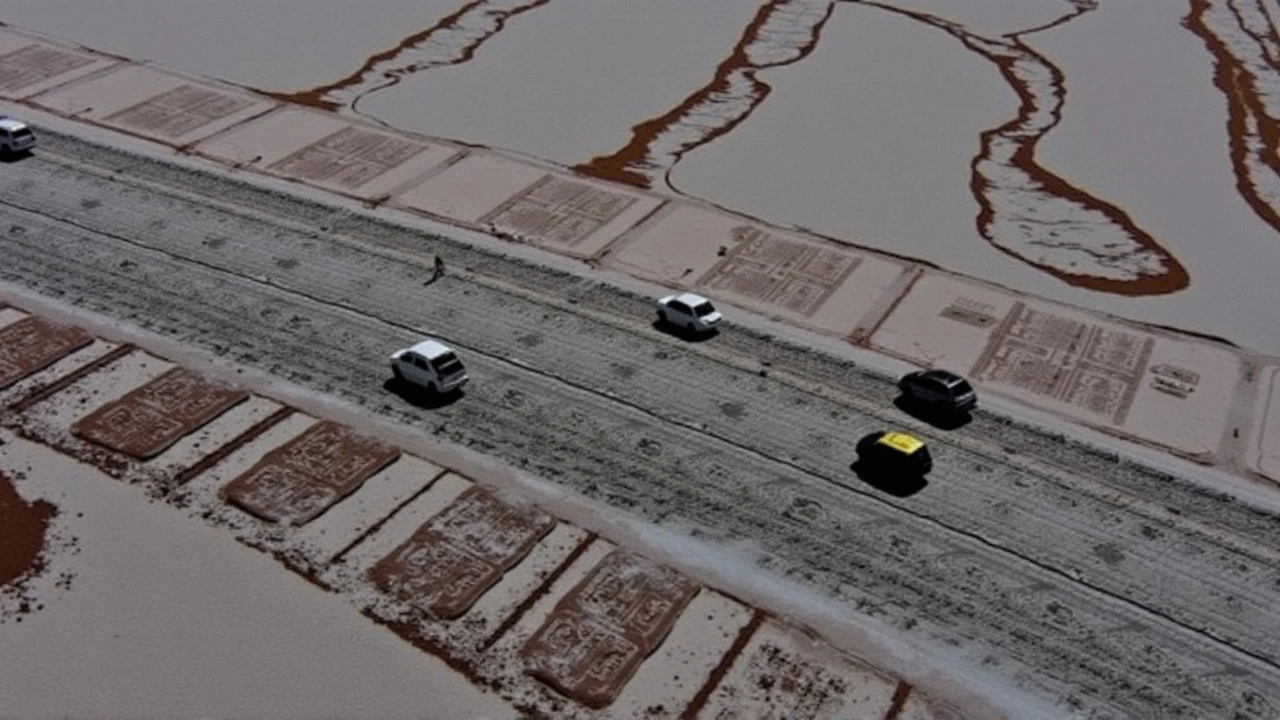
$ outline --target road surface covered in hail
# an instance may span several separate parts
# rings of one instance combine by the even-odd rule
[[[908,419],[892,407],[893,383],[845,363],[734,327],[707,343],[684,343],[653,328],[647,299],[316,204],[46,133],[42,153],[7,165],[0,186],[0,280],[169,336],[494,456],[622,511],[750,554],[763,571],[783,575],[969,665],[1063,709],[1100,717],[1277,717],[1280,711],[1280,524],[1274,516],[1094,450],[982,413],[963,428],[942,434]],[[427,327],[464,352],[475,380],[461,399],[438,406],[413,406],[385,389],[387,353],[418,337]],[[853,439],[891,423],[911,427],[929,439],[936,463],[927,490],[904,500],[867,486],[850,471]],[[424,287],[429,251],[444,243],[451,273]]]

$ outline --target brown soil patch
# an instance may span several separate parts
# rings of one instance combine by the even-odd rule
[[[80,328],[62,325],[37,317],[28,317],[0,329],[0,390],[44,368],[92,342],[93,337]]]
[[[145,459],[158,455],[178,440],[249,397],[249,392],[208,378],[185,368],[174,368],[152,381],[105,405],[73,425],[72,432],[80,437],[139,459]]]
[[[117,347],[70,372],[31,390],[8,406],[14,413],[22,413],[80,381],[82,379],[112,364],[131,353],[135,348],[131,345],[126,344]]]
[[[332,505],[356,490],[372,475],[400,457],[400,450],[330,421],[322,421],[313,426],[297,438],[269,452],[248,471],[230,482],[222,491],[227,500],[254,515],[272,522],[302,525],[317,517]]]
[[[643,660],[662,642],[699,586],[674,571],[620,549],[607,556],[582,582],[562,598],[546,622],[525,645],[522,652],[530,674],[587,707],[601,708],[613,702]]]
[[[26,502],[18,494],[8,477],[0,472],[0,586],[5,586],[22,578],[37,575],[42,569],[42,556],[47,530],[51,520],[57,513],[57,508],[46,501]]]
[[[512,567],[525,557],[556,524],[554,518],[532,507],[509,503],[474,485],[442,511],[422,525],[407,541],[377,563],[371,571],[371,577],[380,589],[410,602],[435,618],[452,619],[462,615]]]

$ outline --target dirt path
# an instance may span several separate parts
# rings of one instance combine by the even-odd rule
[[[1155,472],[987,415],[952,433],[929,432],[936,468],[925,491],[902,500],[870,488],[849,471],[854,439],[891,423],[921,427],[892,407],[892,383],[842,362],[731,328],[707,344],[685,344],[651,327],[648,302],[579,279],[459,246],[448,246],[450,275],[424,287],[437,238],[379,225],[355,215],[50,135],[41,154],[6,166],[0,185],[0,279],[165,334],[496,456],[571,489],[648,519],[759,547],[761,566],[793,578],[1052,701],[1092,716],[1275,717],[1280,708],[1280,524],[1272,517]],[[445,337],[465,352],[474,380],[462,400],[439,407],[415,407],[385,389],[387,354],[426,331]]]

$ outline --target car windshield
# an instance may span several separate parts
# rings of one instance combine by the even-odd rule
[[[442,377],[453,374],[462,370],[463,366],[461,362],[454,353],[450,352],[433,358],[430,362],[436,370]]]
[[[694,306],[692,311],[699,317],[703,317],[715,312],[715,309],[710,302],[705,301]]]
[[[17,139],[23,139],[32,136],[32,131],[26,128],[17,130],[13,133],[13,137]]]
[[[973,388],[966,380],[960,380],[952,385],[952,389],[955,396],[963,396],[971,394],[974,392]]]

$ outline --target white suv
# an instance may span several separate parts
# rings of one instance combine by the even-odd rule
[[[4,116],[0,116],[0,152],[6,155],[28,151],[35,147],[37,143],[35,135],[26,123]]]
[[[713,330],[722,321],[722,316],[707,298],[691,293],[665,296],[657,301],[657,314],[661,322],[695,333],[704,333]]]
[[[397,380],[410,383],[436,393],[448,393],[460,388],[468,382],[469,378],[464,365],[451,348],[435,340],[425,340],[407,348],[398,351],[391,356],[391,369]]]

